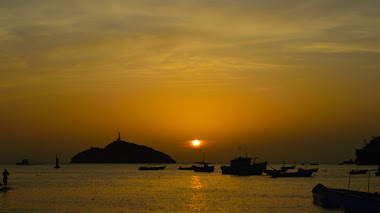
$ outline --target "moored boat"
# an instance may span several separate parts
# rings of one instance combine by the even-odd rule
[[[287,170],[292,169],[296,168],[294,167],[296,166],[282,166],[281,169],[282,172],[287,172]]]
[[[142,166],[144,167],[139,167],[138,171],[139,170],[164,170],[166,166],[156,167],[152,166],[148,167],[149,166]]]
[[[265,172],[273,178],[282,177],[311,177],[314,171],[306,170],[294,172],[283,172],[280,170],[276,170],[277,169],[273,170],[268,170]]]
[[[194,170],[196,166],[194,165],[190,167],[183,167],[181,166],[177,169],[180,170]]]
[[[28,159],[24,159],[20,162],[16,163],[18,165],[31,165]]]
[[[253,158],[244,157],[240,157],[233,160],[231,160],[231,162],[230,166],[221,166],[222,174],[241,175],[241,176],[254,175],[261,175],[265,171],[267,166],[267,162],[259,163],[253,162],[255,163],[251,164],[251,159]]]
[[[362,170],[352,170],[348,173],[351,175],[362,174],[366,174],[368,170],[366,169]]]
[[[338,189],[328,188],[321,184],[317,184],[312,190],[313,198],[313,203],[320,205],[325,208],[340,208],[346,212],[352,212],[371,213],[380,212],[380,195],[377,193],[372,193],[364,192],[342,189]]]
[[[299,168],[298,167],[298,171],[308,171],[317,172],[318,170],[318,168],[307,169]]]
[[[195,172],[214,172],[214,166],[209,166],[209,163],[201,162],[195,162],[201,165],[199,166],[195,166],[194,169]]]
[[[281,168],[282,173],[283,172],[287,172],[287,170],[291,169],[295,169],[295,165],[293,166],[285,166],[285,161],[283,161],[283,166]]]

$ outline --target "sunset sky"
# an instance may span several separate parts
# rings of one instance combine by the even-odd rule
[[[247,151],[248,155],[258,157],[258,161],[281,162],[340,162],[354,157],[355,148],[361,148],[364,140],[380,134],[380,1],[332,0],[207,1],[203,0],[139,1],[34,1],[2,0],[0,7],[0,163],[13,163],[27,157],[32,162],[54,162],[57,153],[65,163],[76,154],[92,146],[103,147],[116,139],[119,131],[123,140],[151,147],[170,155],[178,162],[195,162],[205,156],[206,161],[225,162]],[[202,141],[200,149],[191,147],[190,142],[196,138]]]

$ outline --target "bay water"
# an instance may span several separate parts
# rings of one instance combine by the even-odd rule
[[[312,178],[272,178],[268,176],[243,176],[222,175],[220,168],[221,165],[215,164],[215,173],[196,173],[192,171],[178,170],[179,166],[192,166],[184,164],[167,164],[165,170],[153,171],[137,171],[142,164],[62,164],[60,169],[53,169],[54,165],[40,165],[20,166],[8,164],[0,164],[1,173],[6,168],[9,172],[8,184],[12,189],[5,192],[0,192],[0,212],[286,212],[340,212],[340,210],[326,210],[314,204],[311,191],[316,184],[321,183],[329,187],[346,189],[348,185],[349,171],[353,169],[377,169],[377,166],[336,165],[328,164],[313,166],[309,165],[296,167],[320,169]],[[351,177],[350,190],[368,191],[368,174],[364,175],[356,175]],[[371,173],[369,192],[380,192],[380,178]],[[280,164],[271,166],[275,168],[281,168]]]

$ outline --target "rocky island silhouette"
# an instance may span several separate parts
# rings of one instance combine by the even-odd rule
[[[100,148],[92,147],[89,149],[79,153],[73,157],[70,163],[177,163],[170,156],[161,152],[157,151],[152,148],[124,141],[120,139],[120,132],[117,140],[111,143],[104,148]]]
[[[380,165],[380,136],[376,136],[378,137],[372,137],[372,140],[367,144],[365,141],[365,146],[361,149],[356,149],[356,159],[355,161],[357,165]]]

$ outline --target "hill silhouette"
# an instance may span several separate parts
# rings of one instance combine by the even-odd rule
[[[70,163],[177,163],[168,155],[145,146],[139,145],[133,143],[122,141],[120,138],[120,132],[119,134],[119,138],[115,141],[111,143],[104,148],[98,148],[92,147],[89,149],[79,153],[73,157]]]
[[[356,164],[361,165],[380,165],[380,136],[376,136],[378,137],[373,137],[372,140],[361,149],[357,149],[356,152],[356,161],[355,159]]]

